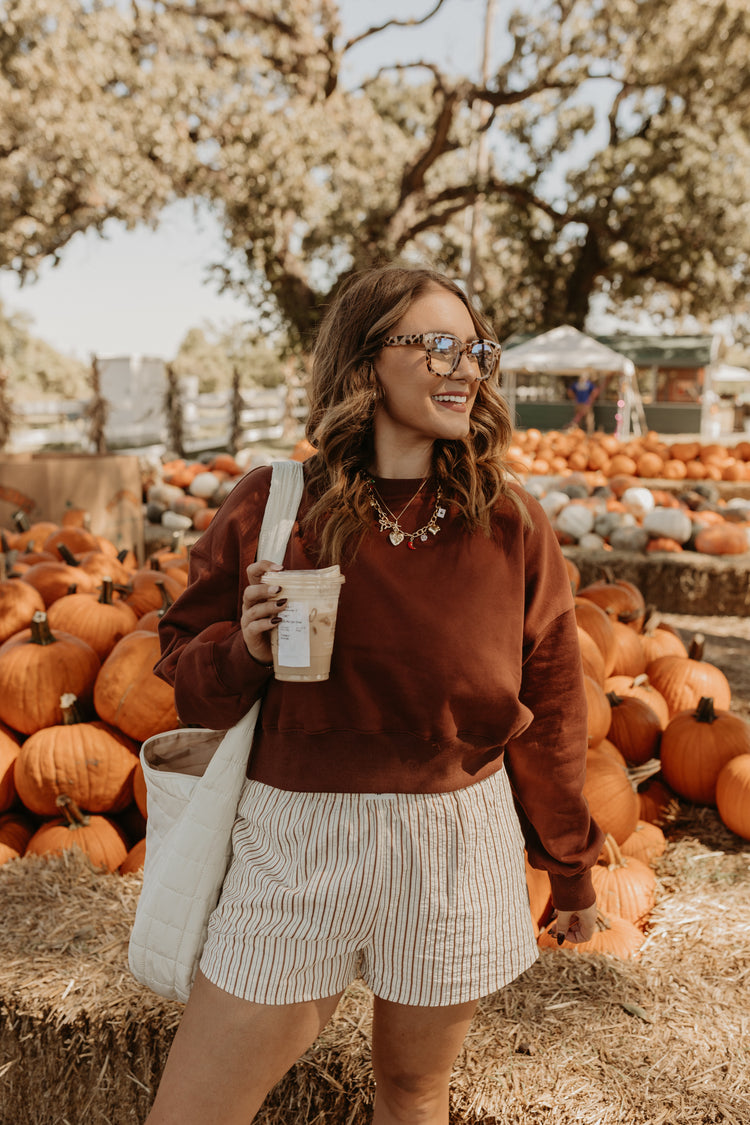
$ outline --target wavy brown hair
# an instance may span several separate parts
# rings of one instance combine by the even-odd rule
[[[317,450],[307,463],[307,482],[315,499],[305,519],[303,529],[319,538],[321,562],[331,563],[352,557],[373,517],[366,484],[374,454],[373,429],[375,409],[382,393],[373,364],[385,341],[414,301],[436,285],[455,295],[466,307],[479,337],[498,339],[488,322],[474,309],[460,287],[444,275],[428,269],[390,266],[359,271],[341,285],[321,322],[312,358],[311,407],[305,434]],[[531,521],[517,493],[507,487],[513,475],[505,459],[513,431],[509,411],[494,377],[480,383],[470,417],[468,438],[457,440],[435,439],[432,472],[446,499],[456,505],[467,529],[490,533],[494,506],[506,495],[521,511],[525,524]]]

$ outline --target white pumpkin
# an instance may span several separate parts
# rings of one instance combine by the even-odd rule
[[[584,535],[592,531],[595,515],[591,509],[572,500],[568,505],[561,510],[556,519],[556,527],[562,532],[578,540]]]
[[[605,541],[602,536],[593,531],[583,534],[578,540],[578,546],[587,550],[595,551],[604,549]]]
[[[686,512],[679,508],[657,506],[644,516],[642,525],[652,538],[663,537],[668,537],[682,544],[688,541],[693,531],[693,524]]]
[[[565,493],[556,490],[552,490],[545,495],[541,497],[539,501],[542,508],[550,519],[554,519],[562,509],[570,503],[570,497]]]
[[[187,530],[192,527],[192,519],[189,517],[171,510],[167,510],[162,513],[161,519],[161,523],[163,527],[173,530]]]
[[[655,507],[655,501],[652,492],[647,488],[638,486],[634,486],[625,490],[620,499],[625,508],[638,518],[642,518]]]
[[[221,482],[220,480],[212,471],[198,472],[189,485],[189,491],[191,495],[199,498],[208,500],[215,494]]]

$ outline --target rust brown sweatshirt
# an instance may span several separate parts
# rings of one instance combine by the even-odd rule
[[[505,765],[512,785],[531,863],[549,871],[558,909],[584,908],[595,901],[589,871],[599,854],[603,835],[590,817],[582,794],[587,740],[586,705],[572,596],[562,555],[545,513],[531,496],[522,494],[534,524],[527,530],[510,500],[498,506],[492,537],[466,531],[449,504],[439,533],[409,550],[405,542],[395,548],[374,519],[352,563],[341,565],[346,579],[341,591],[330,679],[313,683],[281,682],[249,656],[238,625],[247,566],[253,561],[270,482],[270,467],[250,472],[237,484],[191,553],[189,585],[160,622],[162,657],[155,671],[174,686],[181,722],[222,729],[233,725],[262,694],[264,701],[247,775],[272,786],[294,791],[421,792],[450,791],[474,784]],[[416,490],[420,481],[375,479],[377,490],[392,512],[399,512]],[[290,570],[316,566],[315,544],[305,543],[296,523],[283,565]],[[426,489],[408,508],[401,524],[408,532],[427,523],[435,505],[434,492]]]

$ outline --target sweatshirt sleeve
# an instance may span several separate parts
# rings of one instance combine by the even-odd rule
[[[235,724],[262,694],[273,670],[255,661],[249,654],[240,630],[242,597],[246,582],[246,567],[254,559],[260,527],[270,484],[270,470],[257,470],[236,486],[191,552],[188,585],[160,621],[161,656],[153,671],[174,687],[177,712],[182,723],[223,730]]]
[[[562,554],[542,509],[531,508],[536,527],[531,534],[527,571],[527,603],[523,669],[520,700],[534,715],[530,725],[507,745],[505,760],[531,865],[549,871],[555,908],[569,910],[586,908],[596,901],[590,871],[601,851],[604,835],[591,817],[582,789],[585,777],[587,742],[587,705],[573,599]],[[560,611],[549,621],[549,614]]]

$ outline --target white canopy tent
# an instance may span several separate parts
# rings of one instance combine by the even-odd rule
[[[619,410],[625,437],[629,433],[631,414],[636,406],[640,407],[640,398],[634,388],[635,367],[631,360],[571,326],[564,325],[541,334],[522,344],[504,349],[501,357],[500,368],[503,378],[503,387],[511,412],[511,416],[515,418],[516,398],[516,378],[519,373],[534,374],[545,373],[569,376],[587,372],[593,374],[618,374],[621,378],[623,407]]]

